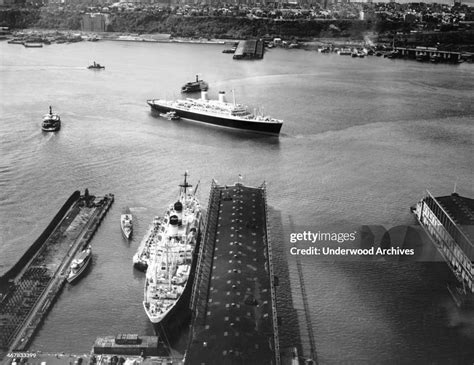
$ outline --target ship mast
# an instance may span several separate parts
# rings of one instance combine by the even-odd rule
[[[167,243],[166,246],[166,262],[167,266],[168,280],[168,287],[170,291],[171,289],[171,272],[169,262],[169,243]]]
[[[184,183],[179,185],[181,188],[181,193],[184,194],[184,197],[182,198],[185,202],[186,198],[186,189],[192,187],[192,185],[187,183],[188,172],[186,171],[185,170],[184,179]]]

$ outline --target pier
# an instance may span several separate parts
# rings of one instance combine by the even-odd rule
[[[11,352],[18,351],[26,351],[37,329],[44,319],[66,281],[70,264],[78,252],[86,246],[90,241],[114,200],[114,196],[110,194],[103,197],[90,196],[86,188],[86,195],[81,195],[79,191],[74,192],[42,234],[12,268],[0,278],[0,350]]]
[[[220,186],[213,181],[210,194],[207,219],[204,237],[200,249],[191,301],[193,316],[185,364],[280,364],[280,356],[272,256],[272,250],[267,233],[267,213],[265,184],[259,187],[247,187],[240,183],[230,186]]]
[[[472,239],[474,232],[474,199],[465,198],[454,193],[449,196],[439,197],[435,197],[427,190],[425,195],[417,205],[412,210],[417,219],[440,253],[456,278],[459,284],[453,288],[448,285],[448,288],[458,306],[472,306],[474,302],[474,245]]]
[[[233,59],[262,59],[264,54],[264,44],[262,40],[246,40],[244,41],[240,41],[236,49],[234,54]]]
[[[458,63],[462,62],[462,54],[459,52],[445,51],[441,51],[434,47],[418,47],[414,48],[400,47],[394,47],[393,51],[397,58],[402,58],[415,59],[419,61],[426,61],[436,63],[440,62],[449,63]]]

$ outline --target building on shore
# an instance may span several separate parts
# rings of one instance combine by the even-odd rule
[[[81,30],[88,32],[105,32],[108,22],[108,18],[107,14],[97,13],[87,13],[82,16],[81,23]]]

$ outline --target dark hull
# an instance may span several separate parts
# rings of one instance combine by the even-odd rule
[[[51,123],[47,124],[43,124],[42,126],[42,130],[46,132],[52,132],[59,131],[61,126],[60,123],[61,122],[57,122],[53,124]]]
[[[134,262],[134,267],[138,270],[144,272],[146,272],[148,267],[149,266],[145,263],[139,262],[135,263]]]
[[[189,111],[180,110],[166,106],[158,105],[151,103],[149,100],[148,103],[153,110],[166,113],[170,111],[173,111],[182,118],[204,123],[225,127],[270,134],[279,134],[282,126],[282,123],[253,122],[236,119],[226,118],[201,114]]]

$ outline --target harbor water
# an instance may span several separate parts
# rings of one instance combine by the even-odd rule
[[[435,196],[451,194],[456,183],[457,193],[474,199],[473,170],[474,68],[473,64],[447,65],[370,57],[362,59],[298,50],[271,49],[260,61],[235,61],[217,45],[103,41],[50,45],[39,49],[0,42],[0,273],[5,272],[40,234],[73,190],[88,188],[93,195],[115,194],[115,201],[92,241],[93,261],[85,276],[74,285],[67,285],[33,341],[31,350],[88,353],[96,337],[121,333],[154,334],[142,307],[144,274],[132,269],[132,257],[151,220],[176,198],[184,170],[189,170],[191,184],[199,182],[200,199],[205,207],[212,178],[223,184],[233,184],[241,173],[245,184],[257,186],[266,180],[272,242],[281,264],[276,269],[292,291],[280,290],[282,325],[282,346],[297,344],[288,328],[299,329],[304,353],[309,354],[311,332],[320,364],[433,364],[473,364],[474,312],[458,310],[445,287],[451,278],[446,265],[438,260],[407,262],[401,260],[363,261],[290,256],[289,234],[302,231],[347,233],[364,226],[379,227],[417,226],[409,210],[428,188]],[[279,137],[257,135],[184,121],[171,121],[152,115],[145,100],[152,98],[178,98],[181,85],[198,75],[209,83],[209,96],[216,98],[220,90],[244,105],[285,121]],[[41,132],[41,120],[50,105],[62,118],[62,129],[56,133]],[[129,243],[121,237],[120,213],[129,206],[134,217],[134,233]],[[86,69],[94,61],[106,66],[102,71]],[[174,347],[182,352],[186,340],[185,335]],[[307,303],[310,322],[306,320],[303,299]],[[301,276],[304,282],[306,297],[301,295]]]

